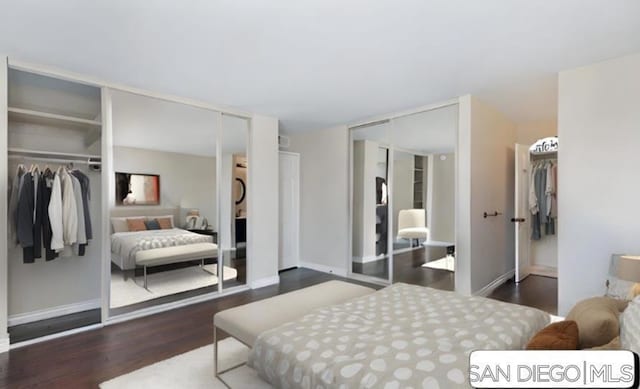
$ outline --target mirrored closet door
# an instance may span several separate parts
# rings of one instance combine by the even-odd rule
[[[352,239],[351,246],[352,252],[351,273],[384,281],[390,281],[390,253],[392,249],[392,236],[389,223],[390,201],[389,191],[390,185],[391,154],[390,150],[391,124],[389,120],[381,123],[351,129],[352,193],[351,199],[352,211],[351,219],[352,231]]]
[[[219,234],[218,192],[226,190],[218,186],[224,183],[218,177],[220,124],[218,112],[183,104],[111,89],[112,108],[114,188],[109,206],[111,257],[110,300],[110,316],[116,315],[205,294],[217,293],[221,288],[218,264],[221,253],[218,247]]]
[[[455,252],[455,154],[457,134],[458,109],[456,103],[440,108],[413,113],[351,128],[352,196],[352,252],[351,275],[387,282],[403,282],[454,290]]]
[[[220,215],[221,239],[219,243],[222,261],[221,273],[223,277],[223,287],[227,288],[247,284],[247,223],[249,219],[248,204],[249,200],[248,191],[249,187],[248,172],[250,167],[247,155],[247,149],[250,123],[248,119],[222,114],[222,139],[220,159]]]

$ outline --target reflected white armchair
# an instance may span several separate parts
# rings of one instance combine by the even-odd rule
[[[425,223],[425,209],[408,209],[406,210],[400,210],[398,216],[398,237],[401,238],[406,239],[413,243],[414,240],[428,240],[429,231]]]

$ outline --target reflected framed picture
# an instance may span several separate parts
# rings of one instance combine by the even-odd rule
[[[137,205],[160,205],[160,175],[116,172],[115,174],[116,186],[116,205],[126,206]]]

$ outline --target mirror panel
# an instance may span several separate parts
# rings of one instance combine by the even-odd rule
[[[352,273],[358,274],[383,280],[389,280],[389,260],[388,256],[390,236],[389,221],[389,180],[390,156],[388,142],[390,135],[390,123],[386,122],[351,130],[352,180]]]
[[[200,295],[218,292],[220,285],[218,274],[218,181],[217,172],[218,159],[219,114],[213,111],[151,97],[116,90],[112,90],[113,122],[113,162],[115,174],[115,191],[110,202],[111,244],[110,316],[112,316]]]
[[[220,249],[223,257],[221,273],[223,277],[223,287],[227,288],[246,284],[247,254],[247,229],[249,217],[248,210],[248,191],[249,187],[248,176],[249,162],[247,156],[247,151],[250,120],[227,115],[222,115],[222,121],[223,131],[222,135],[221,156],[221,190],[220,217],[221,233]]]

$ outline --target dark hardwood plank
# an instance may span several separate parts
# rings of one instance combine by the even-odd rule
[[[29,387],[56,388],[95,388],[99,383],[154,363],[211,343],[212,339],[212,317],[216,312],[235,306],[262,299],[340,277],[305,269],[297,269],[281,273],[281,284],[250,291],[106,327],[13,350],[0,355],[0,388],[25,388]],[[555,295],[549,303],[540,300],[550,298],[550,293],[538,294],[540,288],[548,287],[546,280],[540,282],[530,277],[531,282],[518,285],[507,284],[497,289],[493,297],[508,301],[550,306],[555,304]]]

